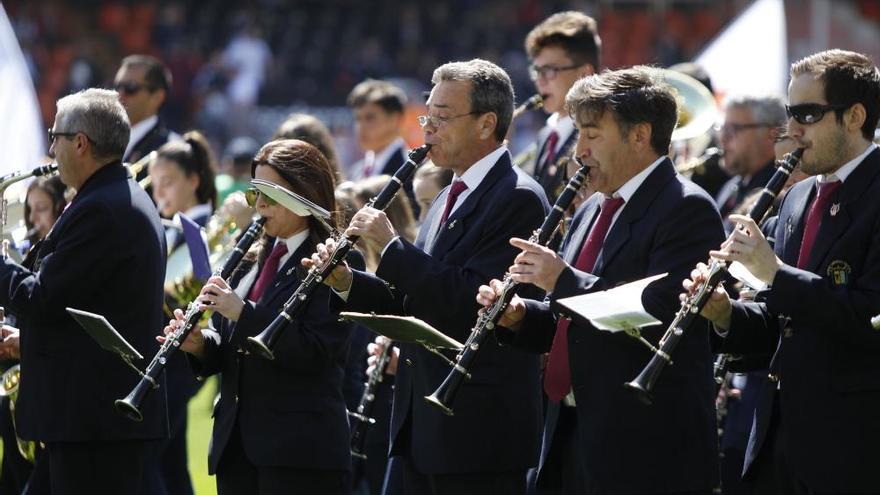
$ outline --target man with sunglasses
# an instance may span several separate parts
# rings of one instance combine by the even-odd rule
[[[482,282],[501,276],[516,254],[508,241],[511,236],[527,236],[540,225],[549,207],[539,184],[513,165],[504,142],[513,112],[513,89],[508,75],[497,65],[477,59],[445,64],[435,70],[426,114],[419,118],[435,165],[455,171],[453,184],[443,190],[433,202],[414,245],[397,236],[384,213],[367,207],[356,213],[346,233],[360,236],[362,242],[374,243],[383,254],[375,275],[341,266],[326,280],[340,295],[333,303],[345,304],[345,310],[416,316],[457,341],[464,342],[477,318],[478,307],[471,295]],[[440,385],[450,371],[450,364],[417,344],[401,343],[396,375],[391,425],[390,480],[399,473],[404,494],[497,495],[525,494],[527,469],[537,463],[541,420],[537,357],[499,346],[493,339],[487,339],[453,406],[455,415],[449,416],[424,400]],[[327,247],[319,247],[319,256],[327,256]]]
[[[181,136],[169,130],[157,113],[168,98],[171,89],[172,79],[170,70],[154,57],[146,55],[131,55],[124,58],[114,80],[114,87],[119,94],[120,101],[125,109],[131,124],[131,135],[123,157],[124,162],[133,163],[160,147],[170,140],[178,140]],[[146,168],[138,175],[137,180],[144,178],[147,174]]]
[[[30,269],[6,259],[0,265],[0,303],[19,318],[22,377],[16,409],[16,424],[20,437],[45,443],[46,449],[40,460],[48,469],[51,494],[116,493],[139,493],[150,442],[167,436],[168,428],[164,389],[146,398],[144,421],[134,423],[114,410],[113,402],[129,393],[137,377],[115,354],[106,352],[66,313],[68,307],[101,314],[142,355],[149,356],[156,350],[155,334],[162,324],[165,241],[158,214],[146,193],[131,179],[120,161],[130,134],[128,119],[115,91],[90,89],[59,99],[53,128],[49,130],[50,154],[55,160],[63,183],[78,192],[44,240],[36,246]]]
[[[550,114],[545,125],[538,134],[531,162],[523,164],[543,187],[550,203],[555,201],[571,174],[567,169],[577,134],[572,119],[564,110],[564,102],[567,92],[579,78],[598,72],[601,42],[595,20],[581,12],[566,11],[554,14],[533,28],[526,38],[525,47],[530,59],[529,74],[543,100],[543,110]]]
[[[730,217],[741,226],[712,256],[730,262],[739,261],[768,286],[755,302],[731,301],[723,290],[717,290],[703,312],[726,337],[722,352],[765,356],[770,376],[759,397],[744,467],[744,479],[754,485],[754,494],[803,494],[880,493],[876,470],[880,462],[880,422],[877,418],[880,402],[880,333],[871,327],[870,318],[880,311],[880,151],[871,141],[880,116],[880,70],[866,55],[840,50],[828,50],[804,58],[791,66],[787,133],[804,151],[800,167],[810,177],[792,186],[781,204],[775,230],[775,243],[772,249],[756,224],[745,216]],[[683,286],[689,290],[705,279],[706,267],[700,264]]]
[[[781,128],[785,125],[786,117],[784,102],[776,96],[738,95],[727,99],[724,108],[725,122],[718,130],[721,146],[724,152],[723,167],[733,177],[727,181],[716,196],[716,203],[723,218],[743,207],[744,200],[756,190],[764,187],[775,171],[774,145]],[[724,227],[728,233],[734,225],[727,221]]]

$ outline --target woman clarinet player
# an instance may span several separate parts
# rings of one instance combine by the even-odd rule
[[[221,396],[215,408],[215,420],[209,456],[209,471],[217,476],[218,494],[346,494],[350,492],[349,426],[342,391],[343,368],[351,325],[339,322],[328,306],[329,288],[322,285],[312,296],[304,311],[295,319],[274,348],[276,358],[270,361],[242,351],[246,337],[257,335],[273,320],[306,273],[299,261],[312,255],[318,243],[330,234],[314,217],[300,217],[265,196],[249,190],[258,214],[266,219],[264,238],[231,276],[228,284],[219,277],[211,277],[196,302],[215,313],[208,328],[193,331],[180,348],[188,353],[195,372],[202,377],[221,372]],[[326,158],[313,146],[298,140],[277,140],[264,145],[252,163],[252,177],[270,181],[300,195],[328,211],[335,211],[333,172]],[[364,266],[360,257],[348,261]],[[178,322],[184,314],[178,309],[175,313]],[[173,321],[164,331],[171,332]]]

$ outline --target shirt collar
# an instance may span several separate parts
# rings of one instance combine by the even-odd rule
[[[816,178],[819,183],[832,182],[839,180],[843,183],[846,179],[865,158],[873,151],[878,148],[878,144],[871,143],[864,152],[845,164],[832,174],[824,174]]]
[[[286,256],[288,256],[295,252],[306,240],[308,237],[310,232],[308,228],[286,239],[282,238],[276,238],[276,244],[280,242],[286,243],[288,250]]]
[[[158,123],[158,115],[154,115],[150,117],[132,126],[131,125],[130,139],[125,152],[126,157],[130,153],[131,149]]]
[[[556,132],[559,137],[557,147],[561,147],[565,143],[575,130],[574,121],[569,115],[565,114],[554,113],[547,118],[546,123],[547,126]]]
[[[498,160],[503,156],[508,153],[508,149],[504,146],[499,147],[476,162],[461,175],[461,177],[456,176],[454,179],[459,179],[465,182],[470,192],[476,189]]]
[[[633,177],[617,190],[612,196],[615,197],[622,197],[627,204],[646,178],[667,158],[665,155],[660,157],[642,171]]]
[[[392,155],[405,147],[406,143],[402,137],[399,137],[376,154],[374,161],[375,166],[381,169],[389,160]],[[379,173],[378,171],[374,173]]]
[[[210,216],[212,213],[212,209],[210,203],[206,203],[202,204],[198,204],[190,208],[183,213],[191,219],[197,218],[201,216]]]

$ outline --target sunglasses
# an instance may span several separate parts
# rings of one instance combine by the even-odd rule
[[[132,81],[124,82],[117,83],[114,87],[117,92],[126,94],[127,95],[133,95],[145,89],[150,89],[148,85],[139,83]]]
[[[818,122],[822,120],[827,112],[832,111],[842,110],[852,106],[848,104],[837,104],[827,105],[815,103],[805,103],[791,106],[786,105],[785,108],[788,117],[793,119],[800,124],[805,125],[810,125]]]
[[[244,191],[246,203],[251,207],[255,207],[259,196],[262,195],[264,201],[267,206],[273,206],[277,204],[277,202],[266,195],[262,194],[257,188],[251,187]]]

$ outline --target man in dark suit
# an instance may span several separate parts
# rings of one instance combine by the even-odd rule
[[[775,171],[774,143],[786,121],[784,104],[780,97],[772,96],[739,95],[725,101],[724,123],[720,128],[720,141],[724,154],[723,161],[725,170],[733,176],[724,184],[716,197],[716,203],[723,218],[748,206],[743,204],[755,192],[763,188]],[[726,232],[732,230],[733,224],[725,222]]]
[[[551,115],[538,134],[533,163],[525,165],[544,189],[549,201],[554,202],[572,174],[569,170],[570,158],[577,136],[572,118],[565,112],[565,96],[576,80],[598,71],[601,42],[595,20],[581,12],[567,11],[554,14],[533,28],[526,38],[525,47],[530,59],[529,74],[543,100],[543,109]]]
[[[363,158],[347,169],[350,180],[358,180],[379,175],[393,175],[406,160],[407,147],[402,135],[405,108],[407,104],[407,97],[402,89],[387,81],[371,79],[367,79],[354,87],[348,96],[347,103],[353,112],[355,123],[355,134],[359,145],[365,154]],[[404,188],[415,218],[419,217],[419,207],[414,195],[411,181],[407,181]]]
[[[602,332],[581,318],[568,322],[555,313],[551,304],[557,299],[602,290],[653,275],[669,273],[667,277],[651,284],[641,297],[646,310],[665,324],[641,331],[645,338],[656,343],[678,308],[678,275],[688,273],[692,261],[702,259],[723,234],[720,218],[709,196],[700,188],[676,175],[667,154],[677,114],[675,99],[670,88],[647,68],[635,68],[590,76],[575,83],[565,101],[578,129],[577,157],[589,167],[589,186],[598,191],[578,209],[560,254],[518,238],[510,242],[523,250],[510,270],[515,281],[536,285],[549,293],[547,301],[524,300],[516,296],[504,314],[498,340],[538,352],[551,351],[543,382],[550,401],[537,487],[560,488],[565,494],[671,493],[711,493],[718,481],[717,446],[708,326],[704,323],[688,329],[676,351],[675,362],[655,385],[655,404],[645,407],[622,386],[638,374],[651,356],[645,346],[621,333]],[[480,288],[478,302],[490,305],[500,287],[499,280]]]
[[[880,424],[875,413],[880,407],[880,333],[870,325],[870,317],[880,312],[880,240],[877,226],[880,221],[880,150],[871,142],[880,114],[880,69],[865,55],[841,50],[830,50],[809,56],[791,65],[787,133],[805,150],[799,168],[811,177],[792,186],[781,205],[772,248],[754,222],[741,215],[730,218],[743,226],[711,256],[727,261],[738,261],[769,286],[759,303],[732,302],[722,290],[716,290],[703,312],[726,337],[723,352],[771,355],[769,379],[761,391],[745,458],[744,479],[754,484],[756,494],[880,493],[875,467],[880,464]],[[705,265],[701,265],[683,285],[689,290],[705,276]]]
[[[180,139],[179,135],[169,130],[158,114],[160,109],[166,100],[171,89],[172,79],[170,70],[154,57],[146,55],[131,55],[124,58],[114,80],[114,86],[127,113],[131,124],[131,133],[123,157],[124,162],[134,163],[170,140]],[[136,179],[141,180],[148,174],[145,167]]]
[[[23,438],[45,442],[52,494],[111,493],[135,493],[140,489],[142,469],[148,441],[166,436],[168,429],[164,390],[150,395],[143,405],[144,422],[134,423],[114,410],[113,401],[127,395],[138,379],[118,357],[101,349],[65,311],[68,306],[104,315],[117,331],[144,356],[152,356],[158,349],[153,337],[162,324],[162,291],[165,256],[164,236],[157,212],[146,193],[129,177],[120,160],[129,137],[129,121],[115,91],[91,89],[58,100],[55,126],[49,131],[50,153],[56,160],[63,183],[79,192],[38,247],[32,271],[5,259],[0,268],[0,303],[15,312],[22,328],[20,346],[23,373],[16,410],[17,429]]]
[[[434,87],[428,101],[428,115],[421,117],[426,142],[432,145],[430,156],[436,166],[455,170],[454,183],[442,191],[432,205],[414,246],[396,235],[383,212],[366,208],[355,214],[348,232],[378,246],[383,252],[376,276],[340,267],[328,281],[347,301],[346,310],[415,316],[462,343],[476,320],[478,307],[469,293],[491,277],[500,277],[516,253],[507,241],[511,235],[525,236],[540,225],[548,206],[540,185],[512,165],[507,149],[502,145],[513,111],[513,90],[508,75],[493,63],[477,60],[445,64],[433,72]],[[450,372],[449,364],[419,346],[402,344],[396,378],[391,433],[392,469],[400,469],[405,494],[524,494],[527,468],[536,463],[541,420],[537,357],[486,342],[471,372],[471,379],[460,388],[451,418],[424,400]]]

